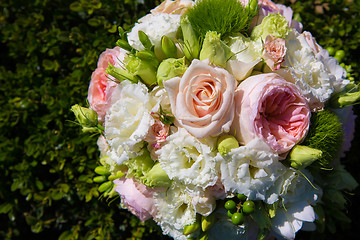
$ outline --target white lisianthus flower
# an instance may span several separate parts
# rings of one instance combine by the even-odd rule
[[[161,38],[165,35],[174,40],[178,29],[180,25],[180,19],[181,15],[175,14],[160,13],[155,15],[149,15],[145,20],[140,23],[136,23],[131,32],[127,34],[129,44],[134,48],[139,51],[144,50],[144,46],[141,43],[139,39],[138,33],[140,30],[146,33],[153,45],[155,45],[155,49],[161,46]]]
[[[154,201],[158,211],[154,219],[158,222],[165,234],[168,234],[176,239],[187,239],[189,236],[182,235],[184,227],[195,222],[196,220],[196,213],[206,216],[210,214],[215,208],[215,198],[206,193],[202,188],[196,187],[190,189],[184,185],[173,183],[171,187],[167,191],[159,192],[154,195]]]
[[[159,156],[159,161],[162,168],[167,174],[170,179],[181,183],[187,185],[199,186],[203,188],[214,185],[216,183],[218,176],[216,165],[215,153],[211,150],[214,146],[215,142],[213,138],[207,138],[200,140],[191,135],[184,128],[178,128],[177,132],[169,136],[161,149],[156,152]]]
[[[241,81],[250,75],[255,65],[260,62],[261,58],[261,54],[263,49],[261,42],[252,41],[251,39],[246,37],[242,35],[239,35],[234,37],[230,37],[227,40],[227,45],[230,47],[231,51],[234,55],[227,63],[227,67],[226,68],[229,72],[233,74],[236,80]]]
[[[320,110],[323,109],[325,103],[330,97],[334,90],[334,77],[328,72],[324,63],[317,59],[312,49],[309,45],[304,35],[300,35],[297,31],[291,31],[286,38],[286,43],[287,53],[283,64],[284,68],[277,70],[277,73],[282,76],[288,81],[293,82],[308,101],[312,111]]]
[[[273,191],[268,191],[274,183],[282,174],[285,168],[279,161],[279,156],[271,151],[270,147],[260,139],[256,138],[244,146],[231,150],[231,152],[226,155],[222,156],[218,153],[217,157],[221,163],[221,179],[226,191],[229,191],[246,195],[251,200],[262,200],[269,204],[275,203],[278,199],[278,194]]]
[[[105,136],[110,147],[109,155],[118,165],[130,158],[143,154],[140,150],[143,145],[142,140],[144,140],[147,135],[150,126],[154,123],[154,119],[151,117],[151,113],[154,107],[156,108],[158,104],[157,99],[150,95],[146,86],[141,83],[133,84],[126,80],[116,86],[111,99],[111,106],[106,115],[105,128]]]
[[[276,208],[275,216],[271,219],[272,229],[275,234],[285,238],[286,239],[294,239],[297,231],[301,229],[306,230],[315,230],[315,225],[313,222],[315,221],[316,215],[312,206],[321,198],[322,190],[316,185],[316,189],[301,175],[290,169],[283,172],[282,179],[279,179],[280,184],[276,182],[275,186],[279,187],[280,196],[283,200],[278,201],[278,208]],[[306,170],[302,170],[309,180],[312,181],[312,177]]]
[[[100,159],[101,165],[105,166],[109,171],[109,172],[113,173],[116,169],[117,164],[116,164],[115,160],[110,157],[110,146],[109,146],[105,137],[101,135],[98,139],[97,142],[98,147],[100,152]]]

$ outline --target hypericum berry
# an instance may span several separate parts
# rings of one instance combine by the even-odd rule
[[[239,225],[243,224],[244,220],[244,216],[242,212],[237,212],[233,214],[231,218],[232,223],[235,225]]]
[[[244,202],[242,206],[242,208],[244,213],[249,214],[253,213],[255,210],[255,203],[252,201],[250,200],[248,200]]]
[[[331,47],[327,47],[326,49],[329,53],[330,56],[334,56],[336,51],[335,52],[335,48],[330,46]]]
[[[232,210],[236,208],[236,203],[232,200],[228,200],[225,204],[225,206],[224,204],[225,209],[230,210]]]
[[[237,194],[237,198],[241,201],[246,201],[247,197],[243,194]]]
[[[339,62],[343,62],[342,61],[345,56],[345,51],[343,50],[337,50],[335,53],[334,59],[335,57]]]

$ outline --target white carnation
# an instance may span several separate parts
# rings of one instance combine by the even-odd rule
[[[150,127],[154,122],[154,120],[150,114],[153,108],[158,105],[155,98],[151,97],[146,86],[140,82],[137,84],[133,84],[126,80],[117,85],[112,95],[111,106],[107,113],[105,121],[105,135],[110,147],[110,151],[109,156],[118,164],[122,164],[122,162],[127,160],[131,157],[135,157],[139,154],[143,144],[142,141],[146,136]]]
[[[132,30],[128,35],[128,41],[131,46],[136,49],[140,51],[144,49],[144,48],[139,39],[138,34],[140,30],[146,33],[152,43],[156,48],[160,46],[162,36],[166,35],[170,38],[174,39],[177,31],[180,25],[180,19],[181,15],[173,14],[160,13],[155,15],[150,15],[145,19],[147,20],[140,23],[136,23]]]
[[[320,52],[315,55],[317,59],[323,63],[330,76],[332,79],[332,83],[334,88],[334,92],[339,92],[344,89],[344,88],[350,81],[346,79],[346,72],[344,68],[339,65],[338,60],[330,56],[327,50],[322,49]]]
[[[274,192],[268,191],[274,183],[281,175],[285,168],[279,161],[279,156],[271,151],[271,150],[266,143],[259,139],[255,139],[245,146],[234,149],[232,149],[230,153],[224,156],[219,155],[216,157],[221,158],[221,179],[226,191],[229,191],[246,195],[251,200],[262,200],[270,204],[276,202],[278,198],[278,193]]]
[[[279,192],[282,200],[278,202],[278,208],[276,208],[275,217],[271,218],[272,230],[277,234],[287,239],[294,239],[297,231],[306,227],[304,230],[315,230],[315,226],[313,222],[315,221],[316,215],[312,206],[321,198],[322,190],[316,185],[317,190],[308,182],[313,180],[311,176],[305,169],[303,172],[308,177],[309,181],[305,179],[305,177],[297,173],[291,169],[287,169],[279,180],[280,183],[274,185],[279,186]]]
[[[307,42],[304,36],[293,30],[286,38],[286,42],[287,52],[284,63],[285,68],[280,69],[275,72],[279,74],[287,80],[296,84],[300,91],[309,102],[310,107],[313,111],[318,110],[323,108],[325,103],[330,97],[334,90],[334,82],[335,78],[327,71],[327,68],[324,63],[317,59]]]
[[[208,138],[204,140],[200,140],[191,135],[183,128],[178,128],[178,132],[173,134],[168,137],[163,147],[156,152],[159,156],[159,161],[163,170],[166,172],[170,179],[177,181],[185,185],[201,186],[203,188],[214,185],[216,183],[218,174],[217,172],[215,154],[212,150],[214,144],[213,139]]]

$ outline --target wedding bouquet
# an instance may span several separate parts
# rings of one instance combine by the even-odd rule
[[[161,228],[164,233],[176,239],[266,239],[272,237],[280,239],[294,239],[298,230],[319,231],[334,227],[334,222],[349,220],[343,212],[346,203],[342,191],[353,191],[358,185],[339,160],[349,148],[354,132],[354,116],[351,106],[359,97],[357,86],[349,80],[343,67],[318,44],[310,32],[302,31],[302,24],[292,19],[292,8],[266,0],[198,0],[165,0],[147,15],[141,18],[128,33],[119,27],[120,38],[113,49],[108,49],[99,56],[97,67],[91,77],[88,95],[89,109],[75,105],[71,108],[85,132],[99,133],[100,165],[94,171],[99,174],[93,181],[100,183],[99,190],[105,198],[120,195],[122,205],[142,220],[153,219]]]

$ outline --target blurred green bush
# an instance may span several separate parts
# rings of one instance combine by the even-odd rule
[[[95,68],[98,56],[104,49],[114,47],[117,37],[117,26],[121,25],[126,29],[131,28],[134,22],[159,3],[158,1],[145,0],[145,4],[140,4],[135,0],[112,1],[108,0],[41,0],[1,0],[0,5],[0,26],[1,30],[0,53],[0,239],[49,239],[99,239],[166,239],[152,222],[142,223],[126,211],[118,209],[118,198],[112,204],[99,197],[96,184],[91,183],[95,174],[93,170],[97,164],[98,154],[96,139],[82,133],[80,128],[68,120],[75,119],[69,108],[76,103],[86,106],[87,89],[91,74]],[[304,29],[312,32],[322,46],[346,51],[344,62],[353,66],[353,76],[358,79],[360,62],[359,54],[360,44],[360,12],[359,1],[340,0],[326,1],[279,1],[290,6],[291,2],[296,18],[304,23]]]

